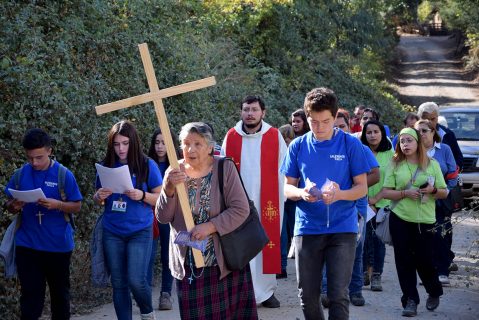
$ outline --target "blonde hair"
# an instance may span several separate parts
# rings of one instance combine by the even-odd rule
[[[290,124],[287,124],[282,126],[278,129],[285,140],[288,138],[291,140],[293,140],[295,136],[293,128]]]

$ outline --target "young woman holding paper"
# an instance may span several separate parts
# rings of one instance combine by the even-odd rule
[[[95,202],[104,204],[103,231],[103,244],[106,263],[111,273],[111,281],[113,289],[113,300],[117,319],[132,320],[132,309],[131,292],[136,301],[141,313],[141,319],[155,319],[152,304],[152,289],[147,280],[147,270],[151,252],[152,240],[152,227],[153,219],[152,208],[155,204],[161,190],[162,180],[158,165],[143,153],[137,131],[131,122],[125,120],[117,123],[109,130],[107,150],[102,165],[112,168],[128,165],[134,189],[128,190],[122,194],[114,193],[110,190],[101,186],[101,181],[97,178],[97,190],[94,196]]]

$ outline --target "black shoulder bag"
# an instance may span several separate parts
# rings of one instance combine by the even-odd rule
[[[264,247],[270,241],[260,221],[257,209],[256,209],[252,200],[250,200],[236,165],[233,165],[236,169],[245,193],[249,203],[249,214],[245,221],[237,228],[228,234],[220,235],[219,237],[226,266],[229,270],[234,271],[243,269]],[[229,158],[221,158],[219,161],[218,171],[219,179],[219,185],[223,208],[226,208],[224,197],[224,160],[233,161]]]

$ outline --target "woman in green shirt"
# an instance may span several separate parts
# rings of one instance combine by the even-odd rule
[[[439,304],[439,298],[443,293],[433,261],[432,251],[434,238],[435,208],[435,200],[447,197],[446,185],[439,165],[437,161],[428,157],[421,141],[421,137],[414,128],[406,128],[401,130],[393,159],[387,170],[382,192],[384,198],[391,200],[391,212],[389,222],[394,251],[397,272],[402,292],[401,302],[404,308],[402,315],[411,317],[417,315],[417,306],[420,301],[417,286],[416,271],[429,295],[426,302],[426,308],[431,311],[437,308]]]
[[[379,182],[373,185],[368,188],[368,195],[369,203],[375,211],[389,205],[389,200],[385,199],[375,198],[382,188],[385,175],[385,171],[394,154],[391,143],[388,139],[383,124],[376,120],[370,120],[364,124],[361,139],[362,143],[370,148],[379,164],[380,176]],[[363,265],[365,285],[369,285],[367,280],[370,276],[371,291],[382,291],[381,277],[383,270],[386,249],[385,245],[376,235],[374,231],[376,227],[376,223],[375,219],[370,219],[366,226],[366,235],[363,254]]]

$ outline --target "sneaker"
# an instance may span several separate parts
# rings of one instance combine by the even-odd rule
[[[373,273],[371,279],[371,291],[383,291],[383,289],[381,283],[381,274],[379,273]]]
[[[263,307],[270,308],[278,308],[280,307],[280,303],[274,295],[274,293],[272,296],[265,301],[261,303]]]
[[[364,296],[363,298],[361,291],[356,293],[352,293],[350,296],[350,302],[355,306],[364,306],[365,302]]]
[[[173,302],[170,294],[166,292],[162,292],[159,299],[159,305],[158,309],[161,310],[172,310],[172,306]]]
[[[287,274],[286,270],[282,270],[280,274],[276,274],[276,279],[283,279],[287,278]]]
[[[330,301],[326,293],[321,293],[320,298],[321,303],[324,308],[329,308],[330,304]]]
[[[363,277],[363,285],[365,286],[369,286],[370,284],[370,280],[369,273],[366,271],[365,270]]]
[[[156,320],[156,318],[154,312],[152,312],[148,314],[142,314],[140,315],[141,319],[142,320]]]
[[[447,275],[439,275],[439,281],[443,286],[445,285],[449,285],[450,283],[449,279]]]
[[[458,271],[458,265],[456,263],[452,262],[449,267],[448,269],[450,272],[454,272]]]
[[[428,299],[427,297],[426,306],[427,310],[432,311],[433,311],[438,307],[440,302],[440,298],[438,297],[433,297],[429,295]]]
[[[417,315],[417,305],[415,301],[409,298],[405,307],[402,312],[402,316],[409,317],[413,317]]]

